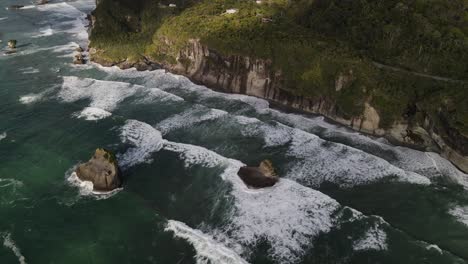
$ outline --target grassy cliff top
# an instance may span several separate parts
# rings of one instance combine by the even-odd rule
[[[350,117],[362,113],[364,102],[370,102],[382,116],[382,125],[386,126],[408,114],[412,108],[422,109],[426,113],[437,115],[443,112],[450,125],[468,135],[468,88],[466,82],[455,82],[437,81],[407,73],[412,71],[429,75],[435,75],[464,80],[468,80],[468,2],[464,0],[293,0],[264,0],[260,3],[252,0],[189,0],[167,1],[143,0],[103,0],[95,12],[97,22],[91,38],[92,46],[102,50],[101,56],[114,61],[127,59],[136,60],[143,56],[173,60],[191,37],[197,39],[222,55],[240,55],[271,60],[275,68],[283,73],[287,81],[284,88],[295,94],[310,97],[326,97],[336,101],[341,115]],[[334,85],[337,75],[352,71],[354,76],[353,81],[346,89],[337,92]],[[408,72],[383,70],[374,66],[373,61],[397,67]],[[173,45],[167,47],[162,39],[170,40]],[[169,3],[175,3],[177,7],[170,7]]]

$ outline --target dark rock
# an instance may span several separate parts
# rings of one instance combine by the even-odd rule
[[[262,188],[269,187],[275,185],[279,181],[279,177],[276,174],[272,165],[271,161],[267,160],[262,161],[259,167],[243,167],[239,169],[238,175],[244,182],[247,185],[254,188]]]
[[[11,49],[16,49],[17,43],[17,41],[15,40],[9,40],[8,43],[8,47]]]
[[[24,5],[12,5],[8,7],[8,10],[18,10],[24,7]]]
[[[86,63],[86,62],[82,54],[80,53],[75,55],[73,63],[76,64],[81,65]]]
[[[93,183],[93,189],[97,191],[111,191],[120,187],[122,184],[120,172],[117,161],[114,154],[109,151],[100,148],[95,151],[94,156],[86,163],[79,165],[76,171],[78,178],[84,181],[89,181]]]
[[[50,0],[39,0],[35,3],[38,5],[44,5],[50,2],[48,1]]]

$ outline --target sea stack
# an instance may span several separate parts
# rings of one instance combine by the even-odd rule
[[[93,189],[96,191],[111,191],[120,187],[121,187],[122,183],[120,170],[115,156],[111,151],[100,148],[95,151],[95,153],[92,158],[86,163],[79,165],[75,172],[79,178],[83,181],[89,181],[93,183]]]
[[[244,183],[250,187],[257,188],[262,188],[269,187],[275,185],[279,181],[279,177],[277,176],[272,164],[272,162],[268,160],[265,160],[260,163],[259,167],[250,167],[246,166],[239,169],[238,175],[244,182]]]
[[[12,49],[16,49],[17,41],[15,40],[9,40],[8,43],[8,48]]]

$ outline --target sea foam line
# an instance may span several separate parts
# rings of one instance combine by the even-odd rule
[[[196,259],[197,263],[202,264],[214,263],[233,264],[247,264],[247,262],[236,253],[218,242],[208,235],[205,234],[198,230],[191,228],[185,224],[181,222],[173,220],[169,220],[165,229],[165,231],[172,231],[175,237],[181,238],[187,240],[195,248],[196,252]]]
[[[21,264],[26,264],[26,260],[24,256],[22,255],[20,250],[11,237],[11,234],[9,233],[4,233],[3,236],[3,244],[4,246],[12,251],[18,259],[18,262]]]
[[[7,137],[7,132],[4,132],[0,134],[0,141],[1,141]]]

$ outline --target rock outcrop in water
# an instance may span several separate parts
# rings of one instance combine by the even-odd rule
[[[95,151],[95,153],[92,158],[86,163],[79,165],[75,172],[79,178],[83,181],[89,181],[93,183],[94,190],[99,191],[111,191],[118,188],[122,185],[121,175],[119,167],[116,159],[114,154],[104,149],[100,148]]]
[[[17,41],[15,40],[9,40],[8,43],[8,48],[12,49],[16,49],[17,43]]]
[[[274,185],[279,181],[279,177],[276,174],[272,164],[270,160],[265,160],[260,163],[259,167],[248,167],[248,166],[240,168],[238,175],[244,182],[247,185],[254,188],[261,188],[270,187]]]
[[[85,64],[86,62],[83,55],[80,53],[79,53],[74,56],[74,60],[73,63],[79,65]]]

